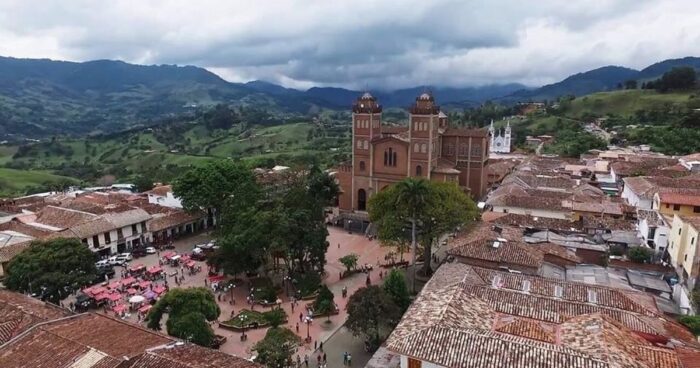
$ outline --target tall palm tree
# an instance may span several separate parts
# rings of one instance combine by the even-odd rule
[[[415,178],[407,178],[396,184],[396,190],[398,191],[396,207],[402,207],[407,209],[410,215],[411,229],[411,243],[412,255],[413,275],[412,286],[413,292],[415,292],[416,260],[417,249],[416,238],[417,223],[419,215],[423,210],[428,200],[430,189],[429,184],[425,179]]]

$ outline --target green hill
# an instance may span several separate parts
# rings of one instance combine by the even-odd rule
[[[45,171],[29,170],[19,170],[4,168],[0,168],[0,197],[19,195],[25,194],[27,190],[33,187],[48,187],[54,184],[59,184],[63,185],[66,183],[77,184],[79,180],[63,176],[55,175]]]
[[[661,93],[651,90],[622,90],[618,91],[594,93],[589,95],[574,99],[568,105],[563,112],[568,117],[579,118],[589,115],[595,115],[601,117],[608,115],[614,115],[626,117],[634,116],[638,110],[650,110],[667,109],[672,107],[679,108],[686,108],[689,103],[700,102],[692,92],[679,92]]]

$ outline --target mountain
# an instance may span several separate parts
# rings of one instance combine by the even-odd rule
[[[570,76],[559,82],[531,90],[524,90],[518,91],[501,99],[503,101],[519,101],[528,100],[537,101],[556,98],[563,95],[569,95],[580,96],[592,93],[616,89],[619,83],[629,79],[634,79],[639,72],[633,69],[617,66],[606,66],[600,68]]]
[[[655,79],[661,77],[666,72],[670,70],[674,67],[686,66],[690,66],[700,71],[700,57],[683,57],[685,58],[671,59],[656,63],[642,69],[636,77],[637,80],[650,79]]]

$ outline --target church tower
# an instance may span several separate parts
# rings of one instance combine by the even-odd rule
[[[373,140],[381,137],[381,119],[382,107],[370,93],[366,92],[353,103],[352,113],[352,197],[353,209],[362,211],[366,210],[367,202],[371,193],[372,184],[371,184],[374,173],[374,152],[372,144]]]
[[[495,132],[493,119],[491,119],[490,125],[488,131],[490,138],[490,144],[491,150],[492,152],[495,146]]]
[[[510,152],[511,142],[511,132],[510,121],[508,121],[505,129],[504,140],[504,146],[508,153]]]

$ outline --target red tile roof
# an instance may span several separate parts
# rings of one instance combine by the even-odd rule
[[[140,356],[135,358],[120,368],[263,368],[263,366],[245,359],[210,349],[203,348],[193,344],[178,343],[149,350]]]
[[[39,323],[67,316],[71,314],[68,310],[63,309],[56,306],[22,294],[0,289],[0,345]]]
[[[664,203],[684,205],[695,206],[700,206],[700,191],[694,193],[689,191],[684,191],[683,193],[671,192],[660,192],[659,195],[660,201]]]

